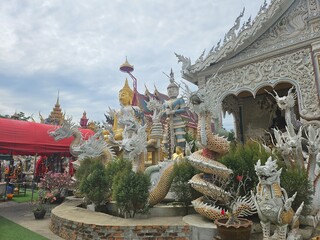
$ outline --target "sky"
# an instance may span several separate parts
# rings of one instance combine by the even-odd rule
[[[67,0],[13,0],[9,1],[0,1],[0,111],[1,115],[12,115],[16,112],[24,112],[26,116],[31,116],[38,122],[40,113],[44,118],[48,117],[56,102],[59,92],[59,100],[63,113],[78,123],[85,110],[90,121],[105,121],[104,115],[110,108],[119,109],[118,92],[123,87],[126,77],[132,88],[132,80],[126,73],[120,72],[119,67],[127,59],[134,67],[133,75],[138,79],[138,92],[145,93],[145,85],[152,93],[156,87],[161,93],[167,93],[166,88],[170,81],[164,73],[169,74],[172,68],[177,82],[185,81],[193,90],[198,88],[181,78],[181,65],[174,53],[181,54],[195,62],[205,49],[210,50],[230,29],[245,6],[245,13],[242,21],[255,17],[264,0],[176,0],[172,1],[156,0],[134,0],[130,1],[114,0]],[[233,127],[232,120],[228,118],[224,123],[224,127],[228,129]]]

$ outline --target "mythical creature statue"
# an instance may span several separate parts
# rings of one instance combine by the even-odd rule
[[[74,138],[70,145],[70,153],[75,157],[76,157],[82,152],[79,152],[79,148],[80,144],[84,141],[82,135],[77,126],[73,123],[71,118],[67,118],[69,119],[64,120],[61,126],[62,127],[57,127],[53,130],[48,132],[49,135],[54,138],[55,141],[58,141],[73,136]]]
[[[295,101],[298,95],[292,90],[294,89],[293,87],[289,89],[288,94],[287,96],[279,97],[279,96],[276,91],[274,91],[275,95],[274,96],[270,93],[275,99],[280,109],[285,111],[285,120],[287,125],[290,124],[292,124],[296,130],[297,129],[303,124],[298,120],[297,119],[294,111]]]
[[[144,171],[144,161],[146,157],[146,148],[148,144],[147,137],[146,125],[142,126],[133,115],[127,114],[129,115],[122,115],[119,121],[124,127],[121,140],[115,140],[112,126],[107,124],[103,127],[109,132],[108,141],[114,146],[119,146],[124,152],[123,157],[133,162],[133,171],[138,172]],[[168,193],[172,182],[172,178],[171,176],[173,171],[174,161],[167,161],[148,167],[145,171],[151,178],[152,183],[149,192],[148,205],[153,206],[162,201]],[[162,129],[160,121],[160,106],[155,102],[151,102],[149,106],[155,105],[151,109],[155,112],[153,117],[154,123],[152,127],[150,136],[156,138],[162,138]]]
[[[113,145],[118,144],[124,151],[124,158],[125,158],[133,162],[133,171],[138,172],[144,171],[144,161],[146,157],[147,137],[146,126],[139,126],[137,131],[132,132],[132,129],[128,130],[126,125],[123,132],[123,139],[119,141],[112,140]],[[151,177],[151,188],[149,191],[148,205],[153,206],[159,203],[165,198],[169,191],[172,182],[172,178],[171,176],[173,171],[174,161],[166,161],[149,167],[145,169],[145,173]],[[109,126],[110,137],[112,138],[112,131]]]
[[[313,209],[315,213],[320,210],[320,171],[316,160],[320,158],[320,121],[315,120],[301,121],[301,122],[296,119],[293,111],[295,103],[296,95],[293,91],[293,88],[290,88],[287,96],[279,97],[275,91],[275,98],[280,109],[285,110],[286,126],[286,131],[282,132],[278,129],[273,129],[275,141],[274,144],[277,149],[279,149],[287,167],[290,168],[298,168],[307,172],[308,178],[314,189],[313,204]]]
[[[180,55],[176,53],[175,54],[178,59],[178,62],[182,62],[182,72],[185,73],[189,71],[191,66],[191,59],[183,56],[184,55]]]
[[[312,118],[312,119],[305,116],[300,113],[301,120],[298,120],[296,115],[294,111],[295,102],[297,98],[297,94],[294,90],[294,87],[291,87],[288,91],[287,96],[285,96],[279,97],[279,96],[276,91],[274,91],[275,95],[272,95],[272,94],[268,92],[268,93],[274,97],[276,101],[278,106],[280,109],[285,111],[285,117],[286,123],[287,125],[292,124],[295,130],[298,130],[301,126],[314,125],[318,127],[320,127],[320,123],[319,118]]]
[[[227,200],[230,194],[223,189],[213,183],[208,182],[209,179],[217,179],[223,181],[230,178],[232,171],[216,159],[225,154],[229,151],[229,142],[224,138],[217,135],[212,132],[211,115],[215,108],[210,101],[211,86],[208,82],[205,87],[195,92],[191,92],[186,85],[185,95],[188,100],[188,105],[190,109],[197,113],[198,117],[198,125],[197,140],[202,149],[193,153],[189,156],[187,156],[188,161],[196,168],[203,172],[194,176],[189,182],[194,189],[211,198],[219,200]],[[208,218],[213,220],[226,217],[222,214],[222,209],[223,208],[209,204],[203,202],[204,198],[200,197],[192,202],[195,209],[198,213]],[[248,198],[240,198],[235,202],[233,211],[238,212],[238,216],[246,216],[254,213],[254,205],[250,197]],[[224,212],[228,212],[225,209]]]
[[[76,170],[80,165],[81,160],[82,160],[86,157],[94,157],[103,156],[102,161],[106,165],[115,155],[111,147],[104,140],[102,135],[102,131],[98,131],[97,133],[90,137],[85,141],[82,136],[82,135],[77,126],[73,123],[71,117],[63,122],[62,126],[56,128],[52,131],[49,131],[49,135],[57,141],[73,136],[74,138],[70,145],[70,152],[74,157],[79,158],[72,163]]]
[[[159,203],[165,198],[169,191],[172,183],[172,174],[174,166],[175,161],[171,160],[167,161],[161,162],[159,164],[148,167],[145,171],[145,173],[151,177],[151,187],[149,191],[148,204],[149,206],[153,206]]]
[[[147,148],[147,137],[146,126],[141,125],[133,114],[129,112],[123,112],[117,122],[124,128],[121,132],[121,136],[120,140],[117,136],[118,132],[114,133],[114,127],[109,124],[104,124],[104,127],[108,133],[107,140],[111,145],[115,147],[119,147],[119,149],[123,149],[123,157],[133,162],[133,170],[136,172],[144,172],[144,161],[146,157]]]
[[[121,144],[122,149],[123,147],[124,153],[124,158],[129,160],[132,161],[133,171],[136,172],[143,172],[144,170],[144,162],[146,158],[147,151],[146,146],[147,148],[147,136],[146,127],[144,126],[139,127],[137,131],[131,132],[127,130],[127,126],[126,126],[123,133],[123,140]]]
[[[261,165],[260,159],[255,166],[255,170],[259,180],[256,190],[257,191],[255,195],[252,193],[259,217],[263,232],[263,240],[268,240],[272,239],[283,240],[287,239],[287,232],[288,224],[293,229],[298,227],[299,223],[298,219],[305,203],[302,203],[295,213],[291,206],[295,198],[296,192],[292,197],[288,198],[287,194],[285,189],[281,188],[280,181],[280,177],[282,169],[278,170],[276,160],[272,160],[272,157],[269,157],[265,165]],[[272,237],[271,236],[270,228],[271,224],[275,224],[277,228]]]
[[[313,125],[309,125],[302,130],[303,126],[300,127],[297,133],[294,131],[293,127],[290,123],[286,128],[287,131],[283,133],[280,130],[274,129],[275,142],[274,144],[277,149],[279,149],[287,167],[290,168],[297,168],[306,171],[308,178],[314,189],[313,202],[313,209],[315,213],[320,210],[319,208],[320,204],[320,171],[317,162],[320,156],[320,129]],[[303,143],[305,147],[306,145],[307,152],[304,151]],[[301,136],[303,132],[305,137]]]
[[[98,132],[91,136],[86,141],[82,141],[79,146],[75,147],[78,148],[80,153],[78,156],[78,160],[75,162],[84,160],[86,157],[97,158],[95,157],[105,156],[102,160],[103,164],[106,165],[109,161],[115,157],[115,154],[113,149],[112,148],[105,140],[102,133],[102,129],[99,129]]]

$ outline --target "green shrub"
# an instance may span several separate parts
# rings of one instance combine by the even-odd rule
[[[246,190],[249,191],[255,188],[259,180],[255,172],[254,166],[260,158],[262,164],[264,164],[271,153],[267,153],[263,147],[255,142],[249,141],[244,144],[238,143],[232,143],[229,151],[226,155],[222,156],[219,161],[225,165],[233,171],[234,176],[241,176],[248,177],[246,184]],[[236,177],[234,179],[236,182]]]
[[[94,161],[94,159],[90,158],[86,158],[82,161],[81,162],[80,167],[76,170],[75,174],[76,180],[77,178],[77,182],[79,185],[82,179],[87,177],[89,174],[91,170],[91,166],[93,165]]]
[[[112,183],[115,176],[120,172],[127,171],[131,171],[132,167],[132,163],[129,161],[125,159],[121,158],[117,159],[115,159],[112,161],[106,166],[107,180]]]
[[[234,130],[230,130],[228,133],[227,140],[230,141],[235,141],[235,135]]]
[[[307,173],[298,169],[285,169],[284,171],[283,169],[280,179],[281,187],[285,189],[289,198],[297,192],[296,198],[292,204],[292,207],[295,211],[299,207],[302,202],[304,202],[304,207],[302,213],[306,214],[310,213],[311,209],[313,191],[313,187],[309,180],[308,179]]]
[[[107,173],[105,167],[102,163],[98,161],[95,161],[89,165],[89,174],[85,176],[83,176],[80,182],[80,186],[79,188],[80,192],[86,196],[89,200],[98,206],[107,201],[110,196],[111,183],[107,179]]]
[[[199,193],[192,188],[188,182],[195,174],[199,173],[188,161],[184,160],[183,160],[178,163],[174,163],[173,173],[172,175],[173,179],[171,187],[171,191],[172,191],[177,201],[182,202],[186,209],[186,216],[188,213],[188,208],[191,203],[191,201],[197,198],[198,197],[200,197],[200,193]]]
[[[124,217],[134,217],[138,211],[143,211],[146,207],[149,194],[148,190],[150,185],[150,179],[147,175],[140,173],[135,173],[131,170],[126,169],[119,172],[115,175],[113,183],[113,198],[116,202],[120,215]]]

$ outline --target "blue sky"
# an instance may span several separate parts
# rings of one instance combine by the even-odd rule
[[[126,78],[132,83],[130,77],[119,71],[119,67],[126,59],[136,68],[133,73],[138,80],[138,90],[143,94],[146,85],[152,93],[155,87],[161,92],[166,93],[168,79],[162,72],[169,74],[171,67],[178,82],[182,80],[180,73],[181,66],[178,62],[174,52],[190,57],[193,64],[205,49],[210,50],[225,34],[233,25],[236,18],[245,6],[245,14],[241,21],[246,21],[250,16],[254,18],[264,0],[176,0],[172,1],[154,0],[113,1],[101,0],[70,0],[66,1],[60,0],[13,0],[0,2],[0,94],[1,98],[0,113],[12,115],[15,111],[31,115],[39,122],[39,111],[45,118],[49,115],[56,101],[59,90],[61,109],[77,123],[85,110],[90,120],[99,121],[105,120],[104,115],[109,107],[119,109],[118,92],[122,87]],[[233,127],[229,120],[225,124],[226,128]]]

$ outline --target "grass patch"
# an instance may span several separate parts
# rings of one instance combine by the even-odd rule
[[[44,237],[21,226],[1,216],[0,217],[0,239],[13,240],[23,239],[24,240],[45,240],[48,239]]]
[[[27,189],[25,197],[23,193],[18,194],[20,195],[14,194],[14,195],[13,199],[9,201],[13,201],[19,203],[30,202],[32,197],[32,191],[31,189]],[[33,200],[37,200],[38,198],[38,190],[35,189],[33,195]]]

